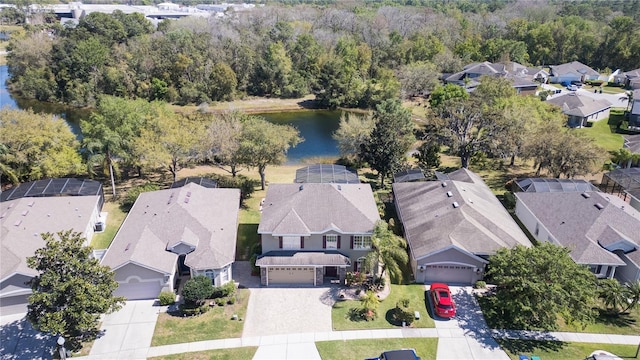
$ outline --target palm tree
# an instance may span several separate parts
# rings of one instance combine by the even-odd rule
[[[367,291],[366,294],[361,297],[362,307],[363,314],[367,320],[375,318],[380,301],[376,294],[372,291]]]
[[[626,91],[625,94],[625,96],[620,97],[619,100],[625,102],[623,101],[627,101],[627,107],[626,112],[629,112],[632,104],[633,102],[633,91]]]
[[[628,306],[622,311],[627,313],[627,311],[635,308],[640,305],[640,279],[630,283],[626,283],[625,285],[628,298],[627,300]]]
[[[402,280],[402,267],[407,264],[409,260],[407,252],[407,243],[403,238],[396,235],[389,229],[388,224],[384,221],[378,221],[375,226],[371,241],[372,241],[371,251],[366,255],[364,263],[366,269],[374,274],[374,276],[378,274],[377,268],[381,265],[382,268],[379,276],[383,276],[388,269],[390,275],[393,279]]]
[[[603,302],[609,312],[617,315],[623,312],[623,308],[628,305],[629,293],[627,288],[621,284],[615,279],[607,279],[599,281],[599,297]]]

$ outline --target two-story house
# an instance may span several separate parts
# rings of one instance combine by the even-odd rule
[[[380,218],[371,187],[367,184],[303,183],[305,184],[270,184],[264,200],[261,219],[258,229],[262,248],[262,255],[257,258],[256,265],[260,267],[261,285],[266,286],[281,284],[322,285],[326,279],[338,279],[343,283],[347,272],[361,269],[364,258],[371,248],[371,236],[376,223]]]

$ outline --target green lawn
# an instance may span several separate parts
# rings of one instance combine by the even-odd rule
[[[622,135],[616,132],[617,123],[621,120],[617,111],[612,111],[609,119],[594,122],[592,126],[579,129],[575,131],[582,132],[595,140],[597,145],[608,151],[614,151],[622,148],[624,139]]]
[[[212,307],[208,312],[202,315],[193,317],[179,317],[166,313],[159,314],[152,341],[152,346],[156,346],[180,343],[219,339],[241,337],[244,323],[244,321],[236,320],[231,320],[233,314],[237,314],[240,319],[244,319],[246,314],[246,310],[250,294],[248,289],[238,289],[237,300],[234,305],[216,306]]]
[[[535,354],[544,360],[554,360],[583,359],[596,350],[602,350],[607,351],[626,359],[639,359],[640,357],[634,357],[637,347],[636,345],[596,344],[598,343],[581,343],[552,341],[517,340],[505,339],[496,339],[500,345],[507,353],[511,359],[518,359],[518,355],[522,354],[530,356]]]
[[[243,208],[241,208],[239,215],[239,223],[236,247],[236,260],[243,261],[249,260],[251,256],[250,252],[254,245],[259,242],[259,237],[257,233],[257,230],[260,218],[259,203],[264,196],[264,192],[258,191],[252,195],[252,197],[246,200]]]
[[[316,342],[316,346],[322,359],[327,360],[359,359],[372,358],[378,356],[384,351],[406,348],[413,348],[422,360],[429,360],[436,359],[438,339],[434,338],[406,338],[404,339],[370,339],[342,341],[330,341]]]
[[[627,314],[616,316],[612,316],[602,313],[596,318],[594,323],[586,326],[583,330],[581,327],[570,326],[561,321],[559,323],[560,327],[560,331],[575,332],[584,332],[588,333],[609,334],[634,335],[640,334],[640,306]]]
[[[103,204],[103,212],[108,212],[106,227],[103,232],[94,234],[91,245],[94,249],[104,249],[108,248],[125,218],[127,214],[123,212],[117,202],[110,201]]]
[[[257,347],[242,347],[240,348],[223,349],[197,352],[193,352],[149,358],[155,360],[208,360],[206,359],[215,360],[231,360],[252,359],[257,350]]]
[[[349,316],[349,310],[352,308],[361,308],[360,301],[339,301],[333,306],[332,313],[332,322],[334,330],[347,330],[368,329],[391,328],[398,328],[398,324],[393,324],[391,318],[391,313],[400,299],[407,298],[410,300],[409,308],[420,312],[421,318],[415,322],[410,326],[420,328],[431,328],[435,326],[433,319],[430,316],[425,303],[425,288],[423,284],[395,285],[391,284],[391,292],[385,300],[381,301],[378,310],[378,316],[374,321],[355,320],[351,320]]]

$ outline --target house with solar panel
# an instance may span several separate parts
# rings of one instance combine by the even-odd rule
[[[297,170],[294,184],[270,184],[262,206],[262,215],[258,229],[263,253],[256,259],[256,265],[260,268],[261,282],[263,286],[290,284],[314,286],[322,285],[325,281],[336,280],[344,284],[346,271],[360,271],[365,255],[371,250],[371,237],[376,223],[380,218],[371,187],[367,184],[361,184],[356,173],[338,165],[314,165]]]
[[[0,245],[0,316],[27,312],[28,297],[31,293],[31,288],[28,282],[39,273],[27,266],[26,259],[34,255],[35,251],[46,246],[41,234],[72,230],[80,233],[86,240],[85,245],[89,245],[95,231],[100,231],[104,224],[101,212],[104,201],[102,185],[98,181],[70,178],[60,178],[34,181],[21,184],[0,194],[0,224],[1,228]]]

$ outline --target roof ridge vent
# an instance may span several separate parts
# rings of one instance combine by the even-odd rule
[[[446,197],[452,197],[453,195],[451,191],[447,191],[446,195],[448,196]]]
[[[584,191],[581,195],[586,199],[590,198],[591,196],[589,193],[585,192]]]
[[[604,209],[604,206],[602,204],[598,203],[594,204],[594,206],[600,210]]]

